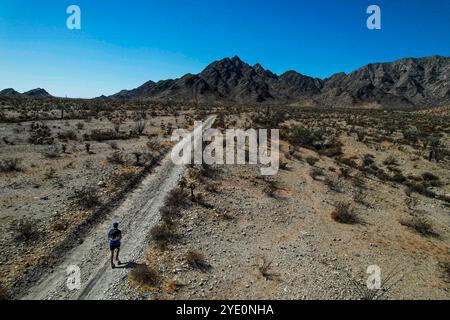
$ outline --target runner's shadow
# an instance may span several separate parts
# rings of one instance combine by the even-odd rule
[[[128,261],[130,262],[121,263],[121,264],[116,266],[115,268],[118,269],[132,269],[136,267],[137,265],[137,263],[133,261]]]

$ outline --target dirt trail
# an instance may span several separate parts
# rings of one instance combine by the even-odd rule
[[[140,186],[103,222],[98,224],[85,239],[80,239],[80,245],[72,249],[61,264],[57,266],[32,287],[22,299],[38,300],[45,299],[108,299],[114,297],[113,293],[117,287],[122,286],[126,281],[129,266],[141,258],[145,249],[148,245],[147,236],[149,231],[159,220],[159,210],[168,192],[174,188],[185,170],[185,166],[173,164],[169,154],[162,161],[160,166],[142,182]],[[126,263],[123,268],[111,269],[109,262],[109,249],[106,239],[106,235],[113,221],[118,221],[123,232],[123,244],[121,250],[121,262]],[[66,284],[68,276],[67,268],[74,265],[79,266],[81,274],[81,290],[69,290]],[[214,117],[209,117],[203,124],[203,129],[209,128],[214,121]],[[183,144],[188,142],[192,134],[178,143]],[[193,131],[198,131],[200,127]]]

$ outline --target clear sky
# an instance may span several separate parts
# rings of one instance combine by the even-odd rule
[[[179,77],[186,73],[198,73],[210,62],[224,57],[237,55],[250,64],[260,63],[277,74],[292,69],[304,74],[324,78],[341,71],[348,72],[368,63],[389,61],[404,57],[417,57],[433,55],[450,56],[450,0],[193,0],[6,0],[0,0],[0,89],[12,87],[20,92],[41,86],[54,95],[74,97],[94,97],[136,87],[149,80],[158,80]],[[366,10],[369,4],[379,4],[382,14],[382,30],[371,31],[366,28]],[[81,30],[70,30],[66,28],[67,7],[74,4],[81,8]]]

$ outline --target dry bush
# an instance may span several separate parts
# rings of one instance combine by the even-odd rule
[[[435,175],[429,172],[426,172],[422,174],[422,176],[423,180],[428,181],[438,181],[439,179],[440,178]]]
[[[154,268],[151,267],[146,264],[138,264],[133,268],[132,268],[128,275],[130,280],[140,285],[144,285],[152,287],[154,287],[158,285],[160,281],[160,275],[158,271]]]
[[[398,164],[397,158],[395,158],[395,157],[391,155],[387,157],[383,162],[384,165],[389,166],[397,166]]]
[[[29,139],[28,139],[30,143],[40,145],[45,144],[49,144],[53,143],[53,140],[51,131],[49,127],[42,123],[36,122],[31,124],[30,129],[30,134]]]
[[[178,207],[184,206],[186,204],[187,196],[188,196],[185,190],[179,187],[176,187],[176,188],[170,191],[167,195],[165,199],[165,204],[168,205]]]
[[[52,167],[50,168],[48,168],[44,173],[44,178],[45,180],[49,180],[55,178],[56,176],[56,169]]]
[[[270,197],[275,197],[275,194],[276,192],[279,188],[279,182],[276,180],[268,178],[266,178],[265,177],[264,182],[263,192]]]
[[[449,284],[450,282],[450,261],[440,262],[440,267],[442,271],[444,278]]]
[[[41,234],[40,229],[38,226],[37,222],[29,218],[20,218],[22,219],[14,220],[11,224],[10,229],[14,236],[16,241],[27,242],[33,241],[39,238]]]
[[[348,277],[350,287],[352,287],[358,296],[360,300],[380,300],[384,299],[403,279],[403,275],[399,271],[399,267],[397,266],[387,273],[383,278],[380,289],[370,289],[365,281],[356,280],[349,274],[347,274],[347,279]]]
[[[150,234],[151,238],[157,245],[160,249],[165,249],[172,239],[173,239],[174,235],[169,225],[165,224],[160,224],[155,226],[150,230]]]
[[[308,164],[312,166],[314,166],[319,160],[318,158],[311,156],[310,156],[305,159]]]
[[[177,280],[173,279],[174,280],[169,280],[166,282],[164,287],[166,292],[170,294],[172,294],[178,291],[181,286],[182,288],[182,286]]]
[[[74,204],[82,208],[86,209],[90,209],[96,206],[100,203],[99,197],[97,191],[97,189],[93,187],[84,187],[82,188],[74,191],[74,193],[71,198],[74,200]]]
[[[185,257],[185,261],[191,268],[203,270],[207,269],[209,266],[205,259],[204,255],[201,253],[193,250],[189,250],[186,254]]]
[[[439,233],[435,232],[431,223],[426,217],[414,215],[413,217],[407,220],[401,220],[400,223],[405,226],[411,229],[424,236],[429,237],[439,237]]]
[[[271,267],[272,261],[267,259],[267,257],[263,256],[259,258],[259,261],[256,266],[261,276],[266,280],[275,280],[279,279],[279,275],[271,271]]]
[[[0,285],[0,301],[10,300],[10,296],[7,289],[1,284]]]
[[[41,152],[44,157],[48,159],[54,159],[59,158],[61,154],[61,150],[59,146],[54,144],[52,145],[51,145],[46,148]]]
[[[337,222],[347,224],[355,224],[360,222],[360,221],[350,203],[343,202],[340,202],[336,203],[335,208],[331,215],[332,219]]]
[[[324,176],[323,170],[319,168],[312,168],[309,173],[310,175],[314,180],[318,180],[317,178],[320,176]]]
[[[124,156],[123,156],[122,152],[118,151],[116,151],[111,154],[111,155],[107,157],[107,161],[112,164],[123,165],[125,164]]]
[[[110,149],[117,150],[119,149],[118,145],[116,141],[110,141],[109,140],[108,145],[112,148]]]
[[[324,184],[327,185],[330,190],[334,191],[339,193],[342,192],[342,184],[338,181],[329,177],[326,177],[324,181]]]
[[[212,193],[217,193],[219,189],[218,187],[218,183],[210,181],[207,181],[205,184],[205,190]]]
[[[146,126],[146,122],[143,121],[139,121],[134,124],[134,126],[133,131],[138,134],[141,135],[144,131]]]
[[[374,156],[371,154],[365,154],[362,159],[362,166],[365,167],[370,166],[374,164]]]
[[[67,131],[59,132],[57,135],[58,139],[66,141],[71,140],[77,140],[77,134],[72,130],[65,130]]]
[[[84,128],[84,123],[83,122],[79,122],[76,124],[76,128],[79,130],[85,129]]]
[[[130,139],[131,137],[130,135],[118,133],[111,130],[105,130],[93,129],[90,134],[84,134],[82,138],[86,141],[97,141],[101,142],[102,141],[117,140],[121,140]]]
[[[0,172],[4,173],[15,172],[19,172],[23,170],[20,166],[21,160],[22,159],[15,158],[12,158],[8,159],[4,159],[0,160]]]
[[[122,168],[119,172],[114,173],[111,178],[112,188],[115,189],[123,187],[129,183],[137,174],[138,172],[136,168],[132,167],[124,167],[126,168]]]

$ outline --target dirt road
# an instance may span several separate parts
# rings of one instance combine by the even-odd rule
[[[90,299],[97,300],[115,298],[118,286],[123,286],[127,280],[128,266],[141,259],[144,251],[148,244],[147,236],[150,230],[159,220],[159,210],[167,193],[176,186],[185,169],[183,165],[175,165],[172,161],[169,153],[162,161],[160,166],[142,182],[140,186],[104,221],[96,226],[85,239],[80,239],[80,245],[71,250],[61,264],[57,266],[28,291],[22,299],[40,300],[45,299]],[[121,250],[121,262],[126,263],[123,268],[111,269],[109,261],[109,250],[107,240],[107,233],[113,221],[118,221],[123,234],[123,244]],[[67,283],[69,266],[76,266],[80,269],[81,285],[80,289],[69,290]],[[209,117],[203,124],[203,129],[209,128],[214,121],[214,117]],[[182,144],[189,142],[192,134],[202,128],[196,128],[191,135],[178,142]]]

